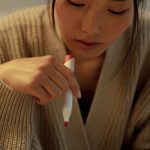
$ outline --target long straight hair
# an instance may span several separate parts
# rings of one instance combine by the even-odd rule
[[[124,59],[122,63],[118,66],[118,70],[120,69],[123,64],[124,64],[126,60],[130,58],[131,59],[133,58],[131,57],[135,54],[135,50],[138,50],[139,48],[142,41],[139,40],[141,40],[141,36],[142,36],[140,31],[141,31],[142,26],[142,22],[139,21],[139,20],[142,15],[142,11],[138,11],[141,10],[139,9],[144,10],[146,6],[146,0],[133,0],[134,4],[134,13],[132,25],[131,30],[128,41],[128,50]],[[52,24],[53,30],[56,34],[57,36],[57,33],[55,23],[54,11],[55,5],[55,1],[57,0],[47,0],[47,5],[48,13],[50,9],[51,11],[49,14],[49,17],[52,18]],[[140,59],[140,52],[138,51],[137,53],[139,56]],[[50,8],[51,5],[51,9]]]

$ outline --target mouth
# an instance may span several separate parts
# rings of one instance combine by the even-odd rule
[[[90,50],[94,49],[100,45],[101,45],[101,43],[93,41],[81,40],[79,40],[75,39],[75,43],[77,46],[78,47],[84,50]]]

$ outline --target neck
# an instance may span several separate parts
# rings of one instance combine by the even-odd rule
[[[81,91],[88,91],[95,90],[95,88],[97,84],[98,79],[101,71],[102,65],[104,60],[105,54],[101,56],[93,59],[83,60],[80,59],[79,61],[77,58],[76,62],[75,73],[79,82],[81,89]]]

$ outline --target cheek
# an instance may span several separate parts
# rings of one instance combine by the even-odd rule
[[[122,17],[122,18],[115,21],[112,21],[109,26],[110,26],[107,30],[109,37],[110,40],[114,40],[118,37],[131,25],[132,21],[132,16],[128,16],[126,17]]]
[[[75,13],[71,11],[68,7],[69,6],[65,6],[68,4],[57,4],[57,2],[55,6],[56,20],[58,21],[56,21],[58,25],[58,27],[61,31],[61,32],[65,37],[67,34],[71,34],[75,29],[76,23],[77,22],[75,18]]]
[[[66,27],[64,26],[69,22],[67,20],[66,13],[63,8],[63,4],[58,4],[60,3],[57,4],[56,2],[55,7],[55,19],[60,28]]]

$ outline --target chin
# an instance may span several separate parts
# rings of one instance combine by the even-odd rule
[[[78,53],[73,51],[71,51],[72,55],[77,59],[83,59],[87,60],[90,59],[94,59],[102,56],[105,52],[100,54],[99,53],[95,54],[82,53]]]

